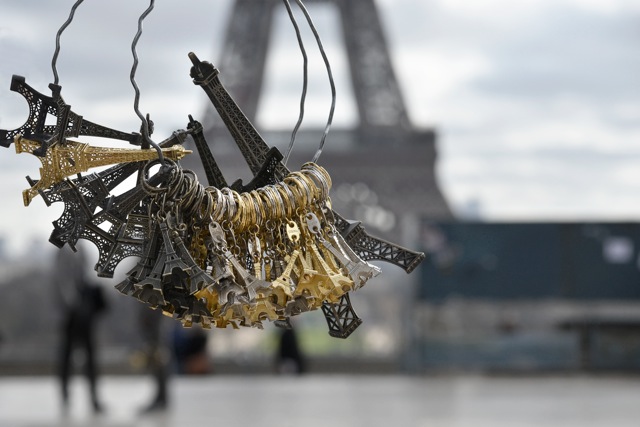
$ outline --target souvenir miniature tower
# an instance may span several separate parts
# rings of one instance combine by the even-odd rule
[[[331,166],[333,179],[336,185],[364,184],[376,197],[380,205],[364,206],[386,214],[396,224],[377,226],[375,222],[364,221],[368,228],[383,237],[397,235],[401,231],[400,224],[409,212],[414,216],[437,220],[450,219],[452,214],[438,186],[434,170],[436,159],[436,133],[431,129],[417,129],[411,124],[402,94],[392,65],[379,14],[374,0],[351,0],[347,1],[315,0],[306,4],[326,3],[336,8],[340,17],[344,44],[349,61],[351,81],[359,118],[357,126],[352,129],[332,129],[322,162]],[[223,83],[250,121],[255,123],[262,89],[275,12],[284,8],[281,0],[234,0],[221,57],[218,62]],[[212,107],[203,122],[208,140],[215,146],[225,146],[230,139],[228,131]],[[308,140],[317,141],[322,133],[322,129],[308,129],[303,126],[296,139],[303,143],[296,145],[291,159],[292,165],[309,158],[309,150],[315,150],[315,143],[305,144]],[[356,210],[364,208],[356,201],[344,200],[336,197],[333,202],[346,217],[357,217]],[[263,131],[266,141],[283,146],[289,139],[289,131]],[[238,162],[230,159],[224,163],[230,169]]]

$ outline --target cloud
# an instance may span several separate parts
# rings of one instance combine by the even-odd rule
[[[479,2],[460,0],[377,0],[397,74],[412,118],[418,127],[435,126],[439,131],[437,172],[448,199],[457,207],[477,198],[488,219],[573,217],[618,218],[640,216],[640,205],[634,202],[639,189],[634,174],[640,138],[640,58],[637,54],[639,3],[632,0],[490,0]],[[132,63],[130,45],[139,16],[147,4],[117,0],[108,2],[84,2],[78,10],[75,20],[63,35],[59,66],[64,98],[85,118],[130,132],[140,126],[132,110],[133,92],[128,78]],[[194,0],[188,4],[159,4],[146,21],[139,47],[140,63],[137,78],[141,88],[141,108],[155,119],[159,137],[185,124],[186,114],[202,115],[205,102],[200,90],[191,83],[186,53],[192,49],[203,59],[218,61],[231,0]],[[26,116],[26,105],[20,97],[7,90],[12,73],[24,75],[29,83],[45,93],[52,78],[50,66],[55,33],[69,13],[56,2],[38,2],[38,8],[22,0],[5,0],[0,7],[4,22],[0,26],[0,127],[18,127]],[[297,119],[302,70],[299,51],[285,15],[278,13],[258,124],[266,128],[291,127]],[[332,60],[338,87],[337,127],[353,125],[357,119],[336,11],[324,5],[310,7]],[[324,125],[329,104],[327,82],[321,62],[312,68],[306,125]],[[4,187],[2,195],[23,188],[23,173],[9,150],[0,155],[0,167],[21,183],[15,188]],[[313,40],[308,41],[307,48],[314,53]]]
[[[586,152],[582,154],[564,150],[543,152],[531,153],[525,157],[501,152],[492,152],[469,156],[460,156],[444,163],[449,172],[446,176],[440,176],[440,182],[447,191],[448,198],[454,208],[461,209],[471,201],[480,201],[482,214],[496,220],[561,220],[566,219],[581,220],[597,218],[604,220],[632,219],[637,206],[635,194],[640,190],[640,185],[633,175],[640,156],[608,155]]]
[[[499,0],[484,2],[448,1],[430,2],[381,2],[397,32],[390,37],[412,116],[418,124],[435,126],[439,133],[439,153],[438,176],[448,198],[456,206],[463,206],[470,200],[480,200],[485,216],[493,219],[516,218],[628,218],[640,215],[640,205],[632,202],[639,189],[632,172],[637,159],[640,136],[640,79],[636,71],[640,66],[635,42],[638,38],[637,22],[640,9],[635,1],[538,1],[512,2]]]
[[[630,42],[634,37],[636,18],[626,17],[614,18],[575,11],[559,10],[544,16],[540,21],[524,27],[516,37],[508,38],[491,49],[491,61],[496,64],[494,73],[486,76],[477,82],[477,89],[495,95],[534,97],[560,96],[577,93],[599,100],[637,97],[640,93],[637,85],[638,79],[634,71],[640,67],[640,58]]]

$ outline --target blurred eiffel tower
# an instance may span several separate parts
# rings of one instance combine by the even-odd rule
[[[334,183],[332,200],[335,209],[345,217],[361,220],[370,232],[382,237],[398,239],[404,231],[401,225],[409,217],[437,220],[450,219],[452,214],[438,186],[434,171],[436,159],[436,135],[433,129],[417,129],[412,126],[391,62],[375,0],[305,0],[307,5],[325,3],[337,8],[340,16],[359,121],[354,129],[331,129],[320,162],[330,171]],[[247,117],[255,124],[265,71],[265,65],[270,46],[270,37],[276,9],[285,10],[281,0],[234,0],[221,57],[215,64],[220,71],[220,79]],[[206,135],[221,168],[230,181],[240,176],[247,183],[251,178],[237,149],[231,149],[233,141],[212,106],[207,111],[203,123]],[[311,159],[324,129],[305,129],[303,125],[288,165],[292,169]],[[290,131],[267,131],[259,129],[265,140],[284,152],[290,139]],[[307,43],[309,52],[315,52],[315,43]]]

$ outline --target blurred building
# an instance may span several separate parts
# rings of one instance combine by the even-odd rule
[[[354,307],[365,323],[346,341],[329,337],[321,311],[302,315],[295,321],[303,350],[310,355],[309,371],[406,369],[416,371],[435,369],[517,369],[521,370],[595,368],[636,369],[640,366],[640,338],[637,333],[640,293],[640,227],[634,223],[527,223],[497,224],[456,222],[439,187],[434,171],[437,160],[437,133],[432,129],[416,129],[411,123],[390,58],[381,20],[373,0],[306,0],[310,7],[328,7],[338,12],[359,120],[353,128],[333,129],[319,163],[328,169],[333,179],[332,200],[334,209],[345,217],[361,220],[370,233],[428,254],[423,266],[408,277],[401,269],[381,263],[383,274],[352,295]],[[51,372],[57,322],[56,306],[51,305],[48,252],[42,252],[45,242],[29,250],[30,256],[21,263],[9,259],[0,272],[0,335],[0,372]],[[254,125],[258,114],[275,15],[285,13],[281,0],[236,0],[232,7],[222,56],[215,62],[222,82]],[[275,335],[268,325],[266,330],[213,330],[209,342],[215,372],[262,372],[271,368],[275,346]],[[138,301],[107,291],[112,309],[101,322],[102,362],[109,371],[129,371],[129,357],[141,341],[135,326]],[[241,154],[210,105],[203,123],[210,146],[229,183],[240,177],[246,183],[252,178]],[[313,157],[324,129],[303,128],[288,165],[293,170]],[[290,130],[258,129],[268,143],[282,148],[290,140]],[[473,201],[465,208],[464,217],[477,219],[481,212],[479,204]],[[196,161],[186,166],[198,171],[197,156],[189,156]],[[312,40],[306,44],[316,54]]]
[[[429,255],[421,270],[421,281],[415,296],[416,303],[413,309],[411,349],[407,356],[412,369],[443,369],[538,370],[595,369],[640,370],[640,225],[635,223],[438,223],[424,220],[421,233],[422,247]]]
[[[407,216],[440,220],[451,219],[452,214],[439,188],[434,172],[437,159],[436,132],[432,129],[417,129],[411,124],[404,100],[391,61],[380,17],[374,0],[332,1],[315,0],[306,3],[334,8],[338,11],[359,120],[353,129],[332,129],[320,161],[329,170],[334,183],[332,200],[336,210],[346,217],[362,220],[372,233],[397,241],[403,233],[402,224]],[[286,13],[281,0],[236,0],[232,9],[221,57],[215,64],[220,71],[220,80],[251,122],[255,124],[261,97],[275,13]],[[252,178],[240,153],[214,109],[210,106],[203,124],[207,130],[207,139],[229,183],[240,177],[245,183]],[[313,157],[324,129],[302,129],[298,134],[294,151],[288,164],[294,169]],[[286,146],[290,138],[290,130],[258,129],[268,143],[279,147]],[[317,55],[315,40],[306,40],[308,55]]]
[[[374,0],[351,0],[347,1],[307,1],[311,9],[318,7],[334,8],[339,18],[359,120],[351,129],[332,129],[320,162],[330,172],[333,181],[332,200],[334,209],[345,217],[361,220],[369,233],[408,247],[416,247],[419,219],[451,220],[451,212],[437,184],[434,169],[437,158],[436,133],[433,129],[415,129],[411,123],[390,58],[381,20]],[[404,346],[402,333],[406,319],[402,316],[418,275],[407,276],[401,269],[388,265],[381,265],[385,273],[367,285],[367,289],[353,295],[352,300],[356,310],[365,321],[364,326],[346,341],[329,337],[324,319],[320,311],[299,316],[303,350],[329,360],[321,369],[336,370],[335,358],[375,358],[388,366],[395,363]],[[215,63],[221,74],[221,81],[250,120],[255,124],[261,96],[275,13],[286,14],[281,0],[236,0],[231,10],[222,56]],[[3,323],[9,330],[4,347],[0,347],[0,367],[10,370],[19,360],[33,366],[46,366],[50,361],[51,349],[54,344],[55,310],[47,300],[47,263],[40,263],[20,277],[18,288],[0,277],[0,286],[22,304],[4,304]],[[250,330],[232,331],[212,331],[211,351],[217,361],[218,372],[225,359],[237,364],[240,370],[252,371],[252,366],[270,364],[274,345],[269,331]],[[136,348],[137,332],[131,326],[137,302],[114,293],[109,293],[113,308],[102,321],[103,362],[114,369],[126,368],[129,355]],[[240,153],[213,108],[209,109],[203,122],[209,144],[229,183],[240,177],[247,183],[252,177]],[[305,128],[298,135],[289,167],[294,170],[313,157],[324,129]],[[259,129],[267,143],[282,147],[290,140],[290,130]],[[195,155],[196,162],[185,166],[196,170],[204,182],[204,175]],[[309,54],[317,54],[314,39],[306,40]]]

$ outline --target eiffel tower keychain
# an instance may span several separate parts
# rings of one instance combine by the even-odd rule
[[[50,86],[51,97],[34,90],[23,77],[13,76],[10,89],[21,94],[29,103],[29,115],[24,125],[14,130],[0,130],[0,145],[38,157],[42,164],[38,179],[26,178],[30,186],[22,193],[25,207],[40,195],[46,204],[64,203],[63,214],[53,224],[50,242],[59,247],[69,245],[73,250],[79,239],[91,241],[98,248],[97,275],[111,278],[118,264],[127,257],[138,257],[138,262],[115,287],[120,292],[179,320],[186,328],[196,323],[206,327],[263,327],[264,321],[288,328],[290,317],[321,308],[332,336],[346,338],[362,323],[351,305],[350,293],[361,288],[381,270],[368,262],[377,259],[398,265],[409,273],[424,259],[424,255],[368,235],[360,223],[347,221],[332,209],[330,194],[332,182],[328,171],[317,164],[332,122],[336,97],[331,68],[314,25],[302,1],[295,0],[313,33],[326,67],[333,95],[326,127],[315,156],[295,172],[285,166],[295,142],[295,134],[303,119],[307,77],[306,52],[288,0],[283,0],[294,27],[305,62],[300,115],[285,156],[268,146],[220,82],[218,69],[189,52],[192,82],[203,89],[227,127],[255,177],[245,186],[239,179],[229,186],[204,136],[203,126],[189,115],[188,125],[158,144],[152,140],[153,122],[139,111],[140,92],[135,79],[138,60],[136,49],[145,17],[154,9],[154,0],[138,19],[138,30],[132,42],[133,64],[130,79],[135,92],[134,111],[141,121],[140,132],[124,132],[98,125],[73,112],[63,98],[56,67],[62,31],[70,24],[81,0],[77,0],[56,36],[56,48],[52,62],[54,81]],[[179,160],[192,152],[182,146],[188,137],[193,140],[205,170],[207,185],[202,185],[194,172],[182,168]],[[99,137],[126,142],[139,148],[104,148],[73,140],[85,136]],[[134,188],[116,194],[125,179],[136,176]],[[89,170],[100,166],[110,166],[96,173]],[[56,125],[46,124],[52,115]]]

